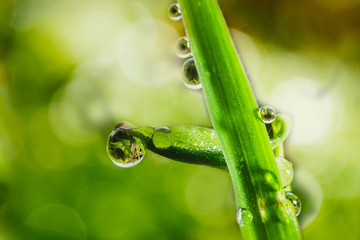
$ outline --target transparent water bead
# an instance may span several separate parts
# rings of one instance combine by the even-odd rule
[[[293,171],[293,164],[289,161],[282,157],[276,157],[275,159],[279,172],[282,185],[283,189],[284,188],[290,185],[293,179],[294,172]]]
[[[291,192],[285,192],[285,195],[288,200],[291,201],[294,207],[296,215],[297,217],[300,213],[301,209],[301,202],[298,196]]]
[[[165,126],[161,127],[155,128],[155,132],[153,133],[152,140],[155,147],[160,149],[165,148],[167,148],[171,146],[171,131],[168,127]]]
[[[195,64],[194,60],[195,59],[191,58],[187,60],[186,60],[183,65],[181,71],[182,79],[187,87],[191,89],[199,89],[202,87],[197,70]]]
[[[126,133],[125,128],[126,130],[126,125],[119,125],[113,130],[109,136],[107,144],[107,153],[110,158],[113,162],[115,164],[120,167],[127,168],[132,167],[140,163],[145,155],[146,150],[141,140]]]
[[[191,52],[189,39],[186,37],[180,37],[176,42],[176,53],[178,57],[183,58],[187,58],[191,56]]]
[[[252,221],[253,217],[252,213],[248,210],[245,208],[239,208],[239,210],[237,212],[236,216],[238,224],[242,227],[246,226],[248,224]]]
[[[260,108],[259,109],[259,116],[261,120],[265,123],[270,123],[274,121],[276,117],[276,113],[275,109],[269,106],[264,106]]]
[[[168,16],[171,20],[176,21],[180,20],[182,17],[180,8],[179,4],[175,3],[173,4],[171,4],[168,9]]]

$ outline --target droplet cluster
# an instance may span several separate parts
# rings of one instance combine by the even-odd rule
[[[196,68],[195,60],[192,55],[189,37],[185,36],[179,38],[176,42],[176,54],[178,57],[186,59],[181,68],[181,77],[185,85],[186,86],[191,89],[199,89],[202,87],[198,72]],[[291,184],[293,177],[293,168],[292,163],[288,161],[282,156],[277,156],[275,160],[278,168],[281,182],[284,189]],[[154,146],[158,148],[168,148],[171,144],[171,130],[165,127],[155,129],[152,139]],[[266,124],[272,123],[276,118],[276,110],[270,106],[263,106],[258,109],[258,115],[261,121]],[[237,221],[240,226],[244,227],[252,221],[253,217],[252,213],[245,208],[239,208],[236,215]],[[168,11],[168,15],[171,20],[177,21],[182,19],[182,15],[179,3],[174,3],[169,6]],[[301,210],[301,203],[299,198],[292,192],[285,192],[286,199],[291,202],[295,210],[296,216],[298,216]],[[116,159],[125,159],[121,156],[116,156]],[[142,154],[129,154],[127,155],[137,156]],[[140,162],[142,157],[134,157],[140,159]],[[119,155],[115,150],[113,152]],[[266,179],[270,180],[273,178],[268,178]]]
[[[184,82],[185,86],[191,89],[201,89],[202,87],[198,73],[196,67],[194,59],[192,55],[190,43],[189,38],[185,36],[179,38],[176,42],[175,46],[176,48],[176,55],[181,58],[190,58],[185,61],[181,69],[181,78]],[[170,19],[175,21],[180,20],[182,16],[180,7],[178,3],[174,3],[169,6],[168,11],[168,15]]]
[[[291,183],[293,179],[294,172],[293,171],[293,165],[292,163],[281,156],[276,156],[276,158],[275,158],[279,173],[281,182],[283,187],[284,188],[288,187]],[[271,123],[276,119],[277,115],[276,111],[273,107],[269,106],[263,106],[258,109],[258,114],[261,121],[266,124],[270,124]],[[282,126],[285,127],[287,126]]]

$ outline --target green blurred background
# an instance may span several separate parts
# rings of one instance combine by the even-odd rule
[[[236,221],[234,200],[230,178],[225,171],[179,163],[148,153],[142,163],[132,169],[121,169],[115,166],[106,155],[105,146],[107,136],[118,121],[127,120],[139,126],[184,125],[210,126],[201,92],[185,88],[179,78],[179,70],[183,61],[174,55],[175,40],[184,34],[182,23],[168,21],[166,11],[170,0],[0,0],[0,240],[59,239],[239,239],[240,235]],[[299,217],[305,239],[360,239],[359,121],[360,117],[360,2],[356,0],[277,0],[273,1],[221,0],[219,2],[246,67],[259,103],[272,105],[280,112],[290,113],[294,121],[292,133],[286,144],[287,156],[295,165],[294,190],[303,201],[303,210]]]

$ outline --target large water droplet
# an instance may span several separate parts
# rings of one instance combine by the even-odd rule
[[[108,155],[114,163],[118,166],[125,168],[133,167],[141,162],[145,154],[145,148],[141,140],[126,133],[122,127],[119,127],[110,133],[107,144],[107,151]]]
[[[252,221],[253,217],[252,213],[248,210],[245,208],[239,208],[239,210],[237,212],[236,216],[238,224],[242,227],[246,226],[248,224]]]
[[[171,4],[168,9],[168,16],[171,20],[176,21],[180,20],[182,17],[180,8],[179,4],[175,3],[173,4]]]
[[[191,56],[191,52],[189,39],[186,37],[180,37],[176,42],[176,53],[178,57],[182,58],[186,58],[190,56]]]
[[[288,200],[291,201],[295,209],[296,216],[298,216],[300,214],[301,208],[301,202],[298,196],[291,192],[285,192],[285,195]]]
[[[164,126],[162,127],[155,128],[155,132],[153,134],[152,139],[153,143],[156,148],[167,148],[171,146],[171,131],[168,127]]]
[[[195,64],[194,60],[195,59],[191,58],[187,60],[186,60],[183,65],[181,71],[182,75],[182,79],[187,87],[193,89],[199,89],[202,87],[197,70]]]
[[[259,109],[259,116],[261,120],[265,123],[270,123],[274,121],[276,117],[276,113],[275,109],[269,106],[264,106],[260,108]]]
[[[290,185],[293,179],[293,173],[294,175],[293,168],[293,164],[284,158],[282,157],[276,157],[275,159],[279,172],[281,181],[283,188],[284,188]]]

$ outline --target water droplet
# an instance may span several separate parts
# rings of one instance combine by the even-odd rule
[[[126,133],[121,124],[120,127],[111,132],[108,139],[107,146],[107,151],[108,155],[114,163],[118,166],[125,168],[133,167],[141,162],[145,154],[145,148],[141,140]]]
[[[182,75],[182,79],[187,87],[193,89],[199,89],[202,87],[197,70],[195,66],[195,63],[193,58],[189,58],[191,59],[186,60],[183,65],[181,71]]]
[[[284,188],[290,185],[293,179],[293,173],[294,175],[293,168],[293,164],[284,158],[282,157],[276,157],[275,159],[279,172],[282,185],[283,189]]]
[[[252,213],[248,210],[245,208],[239,208],[239,210],[237,212],[236,216],[238,224],[242,227],[246,226],[248,224],[252,221],[253,217]]]
[[[189,39],[186,37],[180,37],[176,42],[176,53],[178,57],[182,58],[186,58],[190,56],[191,56],[191,52]]]
[[[171,131],[168,127],[164,126],[162,127],[155,128],[155,132],[153,134],[152,139],[153,143],[156,148],[167,148],[171,146]]]
[[[175,3],[173,4],[171,4],[168,9],[168,16],[171,20],[176,21],[180,20],[182,17],[180,8],[179,4]]]
[[[269,106],[264,106],[260,108],[259,109],[259,116],[261,120],[265,123],[270,123],[274,121],[276,117],[276,113],[275,109]]]
[[[285,192],[285,195],[288,200],[291,201],[295,209],[296,215],[297,217],[300,213],[301,209],[301,202],[298,196],[291,192]]]

